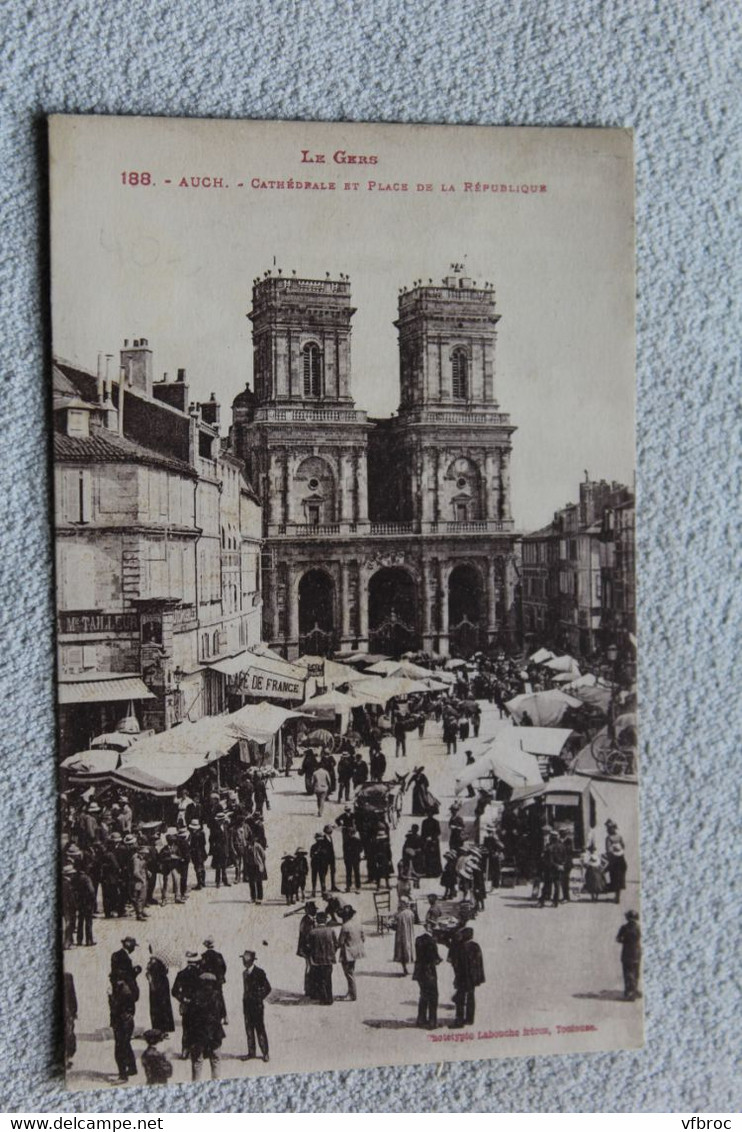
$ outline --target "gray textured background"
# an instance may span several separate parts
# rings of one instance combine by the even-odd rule
[[[0,1098],[4,1110],[163,1110],[444,1111],[641,1111],[739,1108],[738,995],[733,976],[740,902],[738,833],[740,708],[731,698],[740,600],[738,526],[733,506],[739,499],[738,363],[740,234],[735,226],[740,132],[739,9],[735,3],[683,0],[606,2],[495,0],[264,0],[254,3],[22,0],[0,4],[3,79],[0,122],[2,365],[2,652],[0,728],[5,777],[0,802],[3,851]],[[452,1067],[295,1076],[149,1091],[140,1088],[64,1095],[52,1032],[57,982],[52,663],[46,402],[48,340],[43,119],[49,112],[72,112],[512,124],[633,126],[637,161],[639,457],[643,743],[643,847],[647,1041],[643,1052],[467,1063]]]

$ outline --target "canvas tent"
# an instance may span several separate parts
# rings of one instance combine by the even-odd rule
[[[547,727],[552,726],[558,726],[568,709],[582,707],[582,701],[567,694],[557,689],[519,695],[507,702],[505,706],[516,721],[520,723],[526,711],[529,715],[534,725]]]

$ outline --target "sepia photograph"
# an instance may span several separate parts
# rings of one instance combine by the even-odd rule
[[[635,576],[634,174],[631,130],[218,121],[68,116],[50,118],[52,369],[60,855],[66,1083],[70,1090],[351,1068],[640,1048],[643,1038]]]

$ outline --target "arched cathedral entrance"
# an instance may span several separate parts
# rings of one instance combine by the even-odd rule
[[[371,652],[397,657],[406,651],[417,650],[420,646],[417,625],[417,589],[414,578],[402,567],[387,567],[379,570],[370,579],[368,592],[369,610],[369,648]]]
[[[484,607],[481,576],[475,566],[463,564],[455,567],[451,572],[448,583],[449,621],[449,641],[451,654],[465,658],[483,647],[482,616]]]
[[[304,574],[300,580],[298,589],[299,605],[299,649],[301,654],[326,656],[332,653],[336,646],[335,611],[335,587],[332,579],[324,570],[314,569]]]

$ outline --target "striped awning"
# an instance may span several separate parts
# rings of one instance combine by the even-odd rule
[[[139,677],[133,676],[123,676],[106,679],[96,679],[58,682],[58,703],[62,705],[100,703],[155,698]]]

